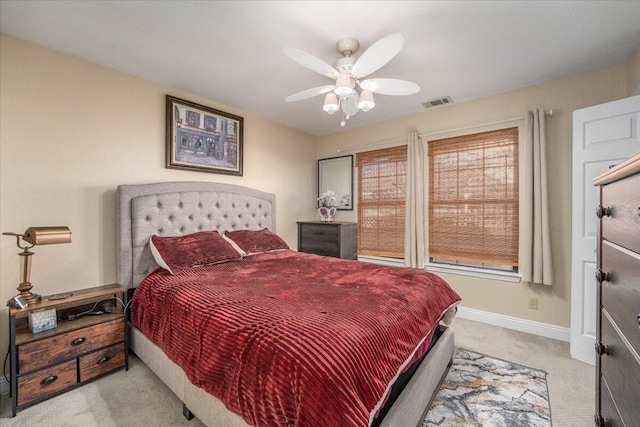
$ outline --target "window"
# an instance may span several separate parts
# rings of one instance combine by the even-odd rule
[[[358,169],[358,205],[357,209],[358,219],[358,254],[396,258],[404,258],[404,236],[407,150],[405,145],[391,148],[360,153],[356,154],[356,165]]]
[[[500,130],[428,142],[429,175],[429,258],[431,262],[513,271],[518,271],[518,128]]]

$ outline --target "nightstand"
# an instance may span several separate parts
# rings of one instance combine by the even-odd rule
[[[45,296],[40,303],[30,304],[24,309],[10,308],[9,313],[10,341],[10,368],[12,411],[12,416],[16,415],[17,409],[37,403],[69,390],[106,373],[122,367],[128,368],[128,344],[123,311],[116,306],[114,297],[126,298],[126,289],[117,284],[103,286],[74,291],[70,297],[58,300],[47,300]],[[55,307],[58,327],[34,334],[30,332],[28,322],[29,312]],[[97,301],[113,301],[111,312],[99,315],[84,314],[70,321],[60,315],[66,312],[80,313],[91,309]],[[100,302],[94,310],[101,310]]]
[[[357,259],[357,236],[358,232],[357,223],[349,222],[328,222],[314,221],[302,222],[297,222],[298,226],[298,251],[303,252],[354,260]]]

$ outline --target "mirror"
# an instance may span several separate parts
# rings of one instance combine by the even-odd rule
[[[331,190],[335,192],[337,199],[334,203],[335,207],[339,210],[353,210],[353,155],[323,159],[318,160],[318,197],[326,191]]]

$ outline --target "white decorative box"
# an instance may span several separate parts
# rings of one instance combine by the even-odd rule
[[[55,328],[57,327],[56,310],[57,309],[53,308],[45,308],[43,309],[30,311],[28,314],[28,320],[29,328],[32,333],[36,333]]]

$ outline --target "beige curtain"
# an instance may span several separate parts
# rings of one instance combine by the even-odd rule
[[[406,192],[405,226],[404,251],[404,260],[405,266],[416,268],[423,268],[425,263],[425,243],[426,239],[425,230],[425,199],[424,195],[425,183],[425,154],[424,145],[418,133],[416,132],[409,132],[407,142],[407,169]]]
[[[547,285],[551,285],[553,276],[550,239],[547,182],[547,162],[545,124],[545,109],[541,108],[533,111],[528,111],[525,117],[525,139],[523,149],[521,153],[523,157],[520,169],[523,193],[521,209],[521,227],[519,271],[523,278],[523,281]]]

